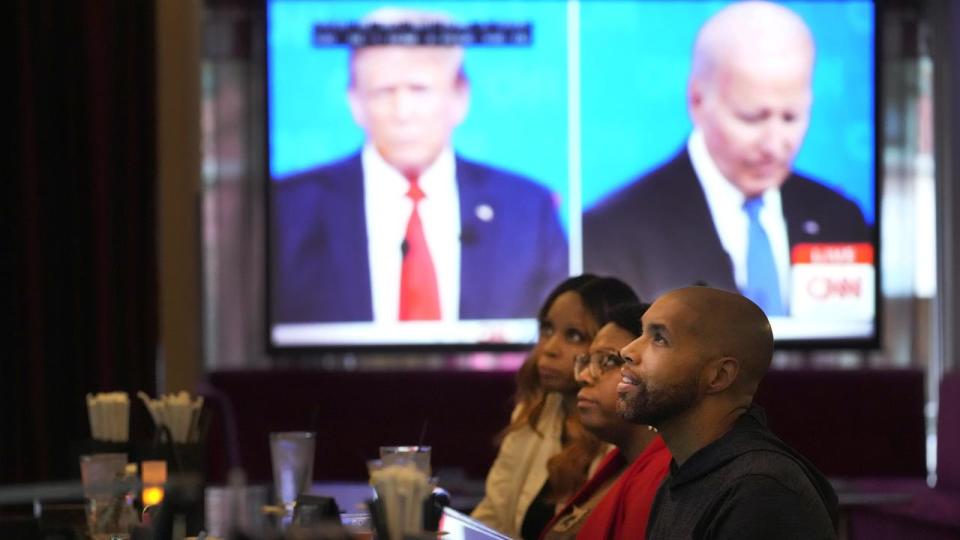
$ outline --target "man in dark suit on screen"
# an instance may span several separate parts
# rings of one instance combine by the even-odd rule
[[[550,289],[568,274],[567,248],[553,196],[540,185],[518,175],[464,159],[454,152],[451,141],[454,129],[464,120],[469,107],[470,89],[463,67],[463,49],[459,47],[378,45],[357,48],[351,52],[348,100],[354,119],[367,135],[363,149],[340,161],[296,174],[273,184],[273,298],[274,320],[279,323],[371,321],[375,322],[531,318]],[[430,25],[450,23],[444,15],[408,10],[380,9],[365,19],[364,23]]]
[[[767,2],[737,2],[715,14],[700,30],[695,45],[686,101],[694,126],[685,148],[668,162],[606,198],[584,216],[584,266],[587,271],[616,275],[630,283],[643,298],[654,298],[671,289],[697,283],[743,293],[771,316],[788,315],[791,249],[799,243],[869,242],[871,235],[858,206],[829,187],[792,171],[793,162],[806,133],[812,101],[811,82],[815,55],[813,37],[803,20],[788,8]]]

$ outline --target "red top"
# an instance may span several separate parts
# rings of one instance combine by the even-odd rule
[[[649,515],[654,498],[663,478],[668,474],[671,455],[662,439],[658,435],[623,472],[588,516],[577,534],[577,539],[644,539]],[[619,450],[614,448],[603,460],[594,474],[544,529],[544,532],[551,530],[557,520],[568,512],[573,505],[578,505],[589,499],[594,492],[621,469],[624,459]]]

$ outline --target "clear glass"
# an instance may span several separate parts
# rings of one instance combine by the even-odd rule
[[[80,456],[81,478],[85,497],[90,498],[109,496],[113,494],[116,481],[123,475],[127,460],[127,453],[99,453],[98,454],[84,455]]]
[[[298,495],[308,490],[312,481],[316,436],[315,432],[275,432],[270,434],[270,444],[275,496],[275,501],[286,508],[288,512],[292,512]]]
[[[133,496],[124,480],[124,470],[127,463],[127,455],[123,453],[103,453],[80,456],[81,477],[85,501],[85,513],[89,536],[95,540],[105,540],[115,538],[129,538],[130,527],[137,523],[136,513],[133,507]]]

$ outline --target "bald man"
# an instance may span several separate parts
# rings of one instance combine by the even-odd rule
[[[819,182],[791,171],[806,132],[813,99],[811,85],[815,53],[812,35],[803,20],[788,8],[767,2],[737,2],[723,9],[706,22],[696,37],[686,99],[694,128],[684,148],[667,163],[606,198],[584,216],[584,264],[587,271],[616,275],[629,283],[643,298],[654,298],[673,288],[701,283],[731,291],[739,291],[756,302],[770,316],[789,316],[790,250],[799,243],[868,242],[871,237],[859,206]]]
[[[768,431],[763,410],[751,401],[769,366],[774,346],[769,321],[757,305],[740,295],[703,286],[674,290],[660,297],[642,317],[642,336],[620,350],[625,361],[618,386],[618,411],[628,421],[656,426],[673,456],[670,472],[658,491],[648,523],[647,539],[827,539],[836,537],[837,498],[829,483],[809,462]]]
[[[360,322],[391,324],[418,321],[531,318],[553,286],[568,275],[567,246],[552,193],[531,179],[463,158],[453,147],[453,132],[466,118],[470,103],[470,85],[463,67],[463,48],[414,44],[366,46],[351,51],[347,103],[354,120],[367,136],[363,148],[342,160],[296,173],[273,183],[273,317],[277,323]],[[363,24],[426,26],[452,23],[445,14],[410,9],[379,8],[364,19]]]

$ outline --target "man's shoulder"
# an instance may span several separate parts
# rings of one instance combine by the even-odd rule
[[[718,447],[715,453],[726,462],[725,468],[732,476],[756,473],[776,475],[785,474],[804,473],[804,462],[802,458],[767,427],[765,411],[761,407],[753,405],[739,418],[731,431],[718,441]]]
[[[312,191],[334,190],[344,185],[357,182],[362,174],[362,165],[359,152],[342,158],[280,177],[274,183],[276,193],[280,196],[289,197],[299,196]]]
[[[531,178],[513,171],[472,160],[458,154],[456,158],[457,174],[459,181],[481,189],[485,192],[501,193],[509,197],[525,196],[542,197],[549,196],[549,190],[545,187]]]
[[[759,442],[755,447],[743,452],[730,460],[724,468],[727,483],[735,483],[766,478],[774,479],[789,486],[798,479],[806,479],[806,472],[802,463],[795,457],[781,450],[774,446]]]
[[[794,199],[805,202],[825,203],[830,204],[856,207],[856,203],[839,191],[820,180],[794,171],[782,185],[780,190],[785,202]]]
[[[464,158],[457,155],[457,182],[461,204],[468,208],[474,205],[483,204],[493,206],[502,219],[495,220],[502,225],[525,223],[529,225],[549,223],[551,228],[559,227],[557,216],[558,201],[550,189],[531,178],[515,172]]]
[[[725,490],[723,500],[710,514],[710,518],[701,522],[701,528],[714,533],[707,535],[719,538],[757,539],[776,538],[801,539],[835,539],[836,521],[835,500],[832,505],[823,499],[809,483],[797,482],[779,475],[756,473],[742,476]]]
[[[682,192],[695,191],[698,185],[687,151],[680,151],[670,159],[651,170],[632,178],[622,187],[605,197],[586,213],[585,220],[601,220],[607,217],[621,216],[628,212],[634,220],[643,218],[648,212],[637,212],[637,208],[646,208],[650,211],[658,212],[676,204],[685,204],[689,199],[683,196]]]
[[[765,428],[745,430],[734,434],[729,440],[728,454],[731,458],[717,471],[722,483],[728,488],[756,490],[768,489],[786,491],[800,496],[821,497],[831,497],[832,489],[827,481],[812,464]]]
[[[841,242],[868,241],[870,236],[863,212],[858,204],[839,191],[819,181],[801,174],[793,173],[781,187],[781,194],[784,215],[787,221],[792,242]],[[810,224],[816,225],[813,232],[809,231]]]
[[[830,537],[829,533],[836,525],[837,499],[833,489],[824,477],[802,458],[774,444],[760,444],[754,450],[742,454],[727,467],[727,473],[722,491],[725,504],[732,514],[748,515],[770,515],[788,512],[786,529],[795,530],[801,525],[808,528],[807,534],[800,537]],[[770,532],[785,524],[773,522],[768,524]],[[741,530],[744,525],[740,524],[732,529]]]

